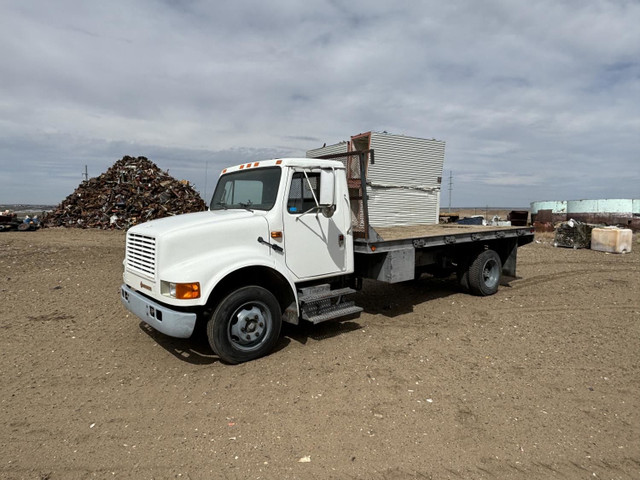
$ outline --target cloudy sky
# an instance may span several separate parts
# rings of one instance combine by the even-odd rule
[[[304,155],[307,149],[344,140],[354,134],[371,130],[446,140],[442,206],[448,206],[448,176],[453,171],[453,206],[527,206],[534,200],[640,197],[640,0],[514,0],[406,1],[354,0],[298,1],[111,0],[107,2],[71,0],[0,0],[0,203],[59,203],[81,183],[86,164],[90,178],[99,175],[125,155],[146,156],[176,178],[190,180],[202,194],[211,195],[219,171],[225,166],[263,158]]]

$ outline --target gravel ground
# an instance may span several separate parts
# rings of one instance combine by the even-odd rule
[[[519,278],[491,297],[477,298],[458,292],[454,280],[425,278],[402,285],[366,284],[355,300],[366,309],[358,320],[285,328],[277,350],[266,358],[236,366],[221,364],[202,339],[176,340],[154,332],[132,316],[119,304],[124,232],[48,229],[32,232],[0,232],[0,295],[3,307],[0,314],[0,479],[84,479],[88,478],[273,479],[473,479],[487,478],[640,479],[640,243],[635,239],[632,254],[611,255],[593,251],[554,248],[546,237],[519,250]]]

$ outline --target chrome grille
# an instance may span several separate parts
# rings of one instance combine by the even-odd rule
[[[155,238],[143,235],[127,233],[126,254],[126,264],[129,269],[145,276],[153,278],[155,275],[156,245]]]

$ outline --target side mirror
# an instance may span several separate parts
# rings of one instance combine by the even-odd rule
[[[319,206],[322,207],[333,206],[335,203],[334,197],[335,191],[335,178],[333,170],[327,169],[322,169],[320,175],[320,191]]]
[[[335,211],[335,177],[333,169],[322,169],[320,175],[320,190],[319,207],[321,208],[322,214],[326,217],[331,217]]]

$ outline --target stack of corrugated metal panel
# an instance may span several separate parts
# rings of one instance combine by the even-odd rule
[[[314,157],[353,150],[375,150],[375,162],[368,165],[367,176],[367,185],[369,222],[372,226],[387,227],[399,225],[438,224],[439,218],[440,196],[445,142],[433,139],[427,139],[376,132],[369,132],[352,136],[350,142],[344,142],[308,151],[306,157]]]

